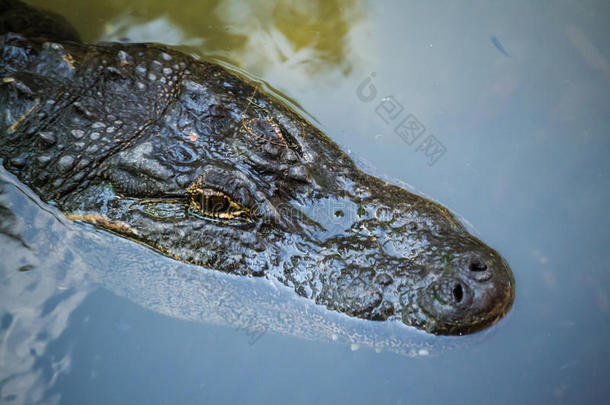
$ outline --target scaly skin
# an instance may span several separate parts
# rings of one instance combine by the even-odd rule
[[[498,253],[468,233],[446,208],[360,171],[348,156],[319,130],[257,85],[214,63],[202,62],[160,45],[111,43],[96,45],[22,37],[11,33],[0,36],[0,154],[6,167],[45,200],[57,204],[71,219],[86,221],[138,241],[173,258],[230,273],[274,278],[293,288],[299,294],[331,309],[359,318],[375,320],[397,320],[435,334],[461,334],[474,332],[493,324],[509,310],[514,298],[514,280],[509,267]]]

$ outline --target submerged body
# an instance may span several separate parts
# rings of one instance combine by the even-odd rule
[[[72,219],[89,222],[140,242],[176,259],[233,274],[264,276],[293,288],[296,293],[332,310],[367,320],[395,320],[435,334],[460,334],[473,332],[493,324],[508,311],[514,298],[514,282],[511,271],[501,255],[468,233],[448,209],[360,171],[346,154],[315,127],[257,85],[216,64],[197,60],[158,44],[81,44],[78,39],[44,33],[44,38],[7,33],[0,37],[0,153],[5,167],[46,201],[53,202]]]

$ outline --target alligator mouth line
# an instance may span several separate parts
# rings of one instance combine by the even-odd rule
[[[96,213],[90,214],[67,213],[66,217],[72,221],[77,222],[83,222],[102,227],[118,234],[136,238],[139,236],[138,232],[128,224],[122,221],[111,220],[104,215]]]
[[[143,205],[166,204],[183,204],[187,201],[187,197],[185,195],[182,199],[178,199],[170,196],[166,198],[164,197],[155,198],[151,198],[140,200],[131,204],[129,208],[137,204]]]

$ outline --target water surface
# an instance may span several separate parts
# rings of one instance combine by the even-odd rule
[[[32,1],[65,15],[87,41],[113,40],[152,41],[170,44],[187,53],[228,62],[269,83],[308,115],[323,131],[353,155],[363,169],[440,202],[462,217],[472,232],[502,253],[513,269],[517,285],[515,304],[508,317],[485,333],[466,338],[449,350],[416,350],[412,357],[329,341],[309,340],[270,332],[257,335],[246,328],[185,320],[159,309],[161,302],[141,302],[141,291],[155,286],[121,283],[127,261],[107,257],[116,249],[146,258],[138,269],[156,276],[169,265],[153,252],[130,243],[114,242],[110,235],[69,223],[60,213],[38,201],[4,172],[0,250],[0,403],[266,403],[270,401],[304,403],[602,403],[610,393],[607,383],[610,369],[610,260],[606,254],[610,241],[610,121],[610,51],[609,36],[610,7],[604,2],[470,2],[466,4],[347,1],[97,1]],[[406,120],[419,125],[416,132],[395,131]]]

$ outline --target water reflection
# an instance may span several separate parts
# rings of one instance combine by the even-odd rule
[[[569,25],[565,27],[565,33],[571,43],[579,53],[581,57],[589,67],[601,73],[608,84],[610,84],[610,64],[606,58],[581,29],[573,25]]]
[[[342,74],[347,74],[352,70],[353,58],[350,34],[361,22],[364,15],[362,3],[358,0],[316,0],[305,2],[286,0],[271,0],[252,2],[233,0],[181,1],[172,7],[165,1],[134,0],[127,3],[118,1],[83,3],[83,7],[58,1],[33,1],[35,5],[49,8],[66,16],[86,41],[127,39],[136,42],[157,42],[179,46],[185,46],[202,55],[212,55],[228,59],[241,66],[247,66],[250,72],[261,76],[266,72],[283,64],[308,74],[335,69]],[[91,24],[90,21],[101,21],[101,24]]]
[[[38,403],[44,399],[48,403],[56,402],[59,398],[44,398],[48,387],[53,385],[59,375],[70,367],[71,359],[69,354],[57,357],[47,356],[48,348],[66,329],[70,314],[77,308],[90,290],[83,283],[82,264],[68,247],[60,249],[55,248],[66,242],[58,239],[63,234],[52,216],[47,211],[42,215],[26,216],[37,209],[36,199],[28,201],[24,194],[15,193],[15,186],[7,182],[4,176],[0,181],[0,255],[2,259],[0,266],[0,402],[10,402],[16,404]],[[48,239],[46,233],[39,232],[37,228],[54,224],[55,238]],[[13,212],[17,207],[24,217]]]

